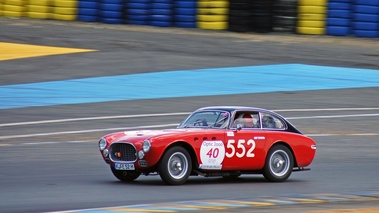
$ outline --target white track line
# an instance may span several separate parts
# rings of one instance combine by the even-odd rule
[[[127,115],[107,116],[94,117],[78,118],[65,119],[47,120],[36,121],[26,122],[8,123],[0,124],[0,127],[13,126],[30,125],[37,124],[58,123],[68,122],[79,121],[99,120],[116,119],[134,118],[145,117],[150,117],[167,116],[184,115],[188,115],[191,113],[189,112],[180,112],[178,113],[167,113],[151,114],[147,114]]]
[[[58,123],[78,121],[100,120],[115,119],[135,118],[144,117],[150,117],[169,116],[184,115],[188,115],[192,113],[193,112],[178,112],[176,113],[162,113],[148,114],[126,115],[105,116],[93,117],[78,118],[62,119],[48,120],[34,121],[26,122],[6,123],[0,124],[0,127],[13,126],[30,125],[37,124]],[[274,110],[272,111],[279,112],[305,112],[326,111],[362,111],[375,110],[379,110],[379,108],[325,108],[323,109],[284,109]]]
[[[54,132],[44,133],[38,133],[34,134],[18,135],[0,136],[0,140],[3,139],[23,138],[29,137],[48,136],[56,135],[69,134],[78,134],[82,133],[99,132],[111,131],[124,130],[140,129],[151,128],[159,128],[174,127],[178,125],[178,123],[174,124],[170,124],[152,125],[146,126],[126,127],[119,127],[115,128],[97,129],[82,130],[70,131]]]
[[[189,115],[191,112],[180,112],[176,113],[167,113],[149,114],[129,115],[107,116],[96,117],[78,118],[67,119],[47,120],[30,122],[8,123],[4,124],[0,124],[0,127],[10,126],[29,125],[38,124],[55,123],[75,121],[94,120],[114,119],[125,118],[151,117],[154,116],[168,116],[185,115]],[[75,134],[95,132],[100,132],[137,129],[156,128],[161,128],[174,127],[178,125],[177,123],[175,124],[168,124],[152,125],[144,126],[124,127],[97,129],[80,130],[56,132],[16,135],[0,136],[0,140],[3,139],[24,138],[29,137],[47,136],[67,134]],[[342,115],[315,116],[297,117],[287,117],[288,120],[307,119],[337,118],[356,117],[369,117],[379,116],[377,112],[376,114],[364,114]],[[293,111],[291,112],[298,111],[344,111],[379,110],[379,108],[331,108],[329,109],[292,109],[274,110],[277,111],[286,112]],[[313,136],[330,136],[335,134],[316,134]],[[375,133],[364,133],[360,135],[378,135]],[[352,135],[357,135],[355,134],[349,134]]]

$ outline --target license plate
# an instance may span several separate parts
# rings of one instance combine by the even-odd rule
[[[115,163],[114,168],[117,170],[135,170],[134,164],[126,163]]]

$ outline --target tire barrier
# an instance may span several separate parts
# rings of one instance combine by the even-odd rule
[[[252,32],[261,33],[276,32],[293,33],[313,35],[348,36],[371,38],[379,38],[379,0],[0,0],[0,16],[13,17],[23,17],[35,19],[52,19],[66,21],[98,22],[114,24],[149,25],[160,27],[198,28],[210,30],[226,30],[236,32]]]
[[[4,16],[9,17],[25,17],[26,15],[26,0],[2,0],[2,10],[1,14]]]
[[[176,0],[173,5],[174,5],[174,10],[173,14],[174,14],[173,20],[173,24],[175,27],[186,28],[196,28],[197,24],[196,20],[197,14],[197,0]]]
[[[77,4],[78,4],[77,0],[50,0],[51,3],[52,1],[53,9],[52,19],[66,21],[73,21],[77,19]]]
[[[267,33],[272,31],[272,16],[273,2],[270,0],[271,1],[265,0],[256,0],[252,1],[252,16],[253,32],[263,33]]]
[[[297,0],[274,0],[273,4],[273,8],[272,15],[273,13],[272,30],[275,32],[285,32],[294,33],[296,32],[297,22],[297,12],[298,4]]]
[[[325,23],[327,7],[327,0],[299,0],[298,12],[298,16],[297,33],[301,34],[316,35],[321,35],[325,34]]]
[[[36,1],[28,0],[30,1],[26,2],[26,17],[36,19],[51,19],[53,16],[53,8],[49,0],[44,0]]]
[[[124,1],[122,0],[100,0],[99,7],[99,18],[101,22],[109,24],[123,24],[124,22]]]
[[[126,18],[127,18],[126,22],[127,24],[138,25],[149,25],[150,21],[150,14],[151,0],[130,0],[127,2],[126,9]]]
[[[352,5],[351,0],[329,0],[328,5],[327,18],[326,25],[327,23],[326,29],[326,33],[327,35],[336,36],[346,36],[351,35],[351,25],[352,9]]]
[[[151,0],[150,19],[150,25],[160,27],[171,27],[173,24],[173,1],[171,0]]]
[[[79,0],[78,3],[78,15],[77,19],[80,21],[85,22],[98,22],[99,20],[99,12],[100,4],[98,1],[94,0]]]
[[[229,1],[225,0],[198,0],[197,7],[198,7],[197,20],[197,27],[201,29],[216,30],[226,30],[228,27],[228,19],[229,5]]]
[[[229,7],[228,25],[228,29],[229,31],[240,32],[249,32],[253,31],[253,15],[252,8],[253,10],[253,5],[251,0],[230,0]]]
[[[355,0],[355,4],[353,6],[353,11],[354,11],[352,19],[353,23],[352,24],[353,31],[352,29],[352,34],[357,37],[375,38],[379,38],[379,0]]]

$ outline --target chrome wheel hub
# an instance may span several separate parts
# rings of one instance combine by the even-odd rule
[[[179,152],[172,154],[168,162],[168,171],[171,177],[175,179],[179,179],[183,177],[187,172],[188,168],[188,160],[184,154]]]
[[[270,168],[272,173],[276,176],[282,176],[286,174],[289,170],[290,163],[288,162],[290,161],[289,157],[287,153],[281,150],[278,150],[272,154],[270,160]]]

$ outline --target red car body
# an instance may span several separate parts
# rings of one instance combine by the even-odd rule
[[[277,113],[265,109],[246,107],[207,107],[196,110],[175,129],[130,131],[113,133],[106,135],[100,139],[99,144],[100,151],[105,161],[109,164],[114,175],[121,181],[133,181],[142,174],[148,175],[154,173],[158,173],[166,184],[183,184],[191,175],[216,176],[222,176],[226,178],[236,178],[242,174],[263,174],[268,180],[277,182],[284,181],[295,171],[309,170],[308,166],[312,163],[316,152],[316,144],[314,140],[304,135],[289,122]]]

